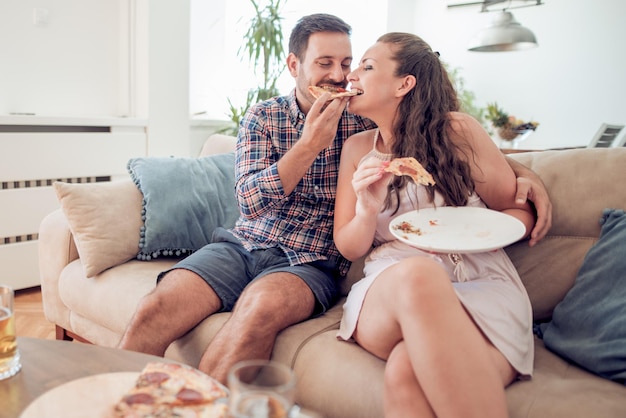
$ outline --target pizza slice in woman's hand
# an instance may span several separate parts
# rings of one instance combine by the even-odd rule
[[[392,173],[397,176],[401,176],[405,175],[411,177],[416,184],[429,185],[435,185],[435,182],[431,174],[413,157],[400,157],[392,160],[388,166],[383,170]]]

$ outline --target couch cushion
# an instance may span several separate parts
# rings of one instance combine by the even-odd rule
[[[163,255],[177,256],[191,253],[210,242],[212,232],[217,226],[232,227],[239,215],[238,209],[234,194],[234,153],[224,153],[198,158],[162,158],[152,157],[131,159],[128,163],[128,170],[133,180],[143,195],[143,202],[141,235],[139,246],[138,259],[147,260]]]
[[[131,260],[118,266],[106,270],[89,280],[84,280],[84,276],[80,274],[81,260],[76,260],[66,266],[59,279],[59,296],[63,303],[71,310],[72,314],[99,325],[111,331],[115,334],[121,336],[135,311],[141,298],[155,288],[157,275],[172,266],[178,259],[165,258],[147,263],[139,260]],[[93,343],[100,345],[111,345],[111,341],[103,341],[99,339],[98,332],[94,335],[91,330],[80,330],[79,334]],[[79,332],[74,321],[72,327],[74,331]]]
[[[532,379],[517,381],[506,388],[506,395],[510,418],[540,418],[553,417],[557,418],[622,417],[626,416],[625,387],[596,376],[564,360],[545,348],[541,340],[535,339],[535,370]]]
[[[527,241],[522,241],[504,248],[511,259],[521,277],[530,299],[533,310],[533,318],[537,321],[545,321],[550,319],[554,308],[563,298],[572,285],[585,255],[591,246],[596,242],[597,238],[589,237],[563,236],[555,236],[549,235],[533,247],[529,247]]]
[[[626,179],[626,148],[590,148],[565,150],[519,153],[510,156],[527,166],[539,174],[548,189],[553,206],[553,224],[549,236],[599,237],[600,227],[597,221],[605,208],[620,208],[626,206],[626,188],[621,181],[615,179]]]
[[[337,340],[337,328],[313,333],[299,349],[291,365],[295,372],[298,380],[296,402],[305,408],[322,413],[328,417],[380,418],[384,416],[383,405],[383,387],[385,362],[364,350],[355,343]]]
[[[80,184],[73,184],[61,182],[55,182],[53,186],[74,238],[81,261],[85,277],[92,277],[110,267],[120,264],[133,258],[137,252],[141,223],[141,195],[131,181],[116,181],[111,182]]]
[[[606,207],[626,208],[626,188],[621,181],[615,180],[626,178],[626,148],[578,149],[521,153],[509,155],[539,173],[547,188],[553,205],[553,225],[546,238],[533,247],[529,247],[527,241],[520,242],[506,248],[528,291],[536,320],[549,320],[554,307],[563,297],[572,286],[585,254],[598,238],[600,234],[600,226],[598,220]]]

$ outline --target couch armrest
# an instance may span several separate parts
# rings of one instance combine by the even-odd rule
[[[220,134],[213,134],[208,137],[203,146],[200,152],[200,156],[206,156],[215,154],[226,153],[235,151],[235,149],[237,138],[233,136],[226,135]]]
[[[39,227],[38,249],[39,255],[39,266],[44,314],[49,321],[62,326],[69,324],[69,311],[60,299],[58,287],[61,273],[68,264],[79,258],[78,252],[69,227],[66,217],[61,209],[57,209],[45,217]]]

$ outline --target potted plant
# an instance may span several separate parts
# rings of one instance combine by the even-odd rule
[[[269,0],[262,9],[257,0],[250,0],[255,10],[255,14],[248,24],[248,29],[243,39],[244,42],[238,51],[239,57],[248,60],[255,74],[259,77],[261,82],[259,86],[249,89],[245,104],[239,107],[235,105],[228,98],[229,108],[229,115],[232,125],[219,132],[236,135],[240,120],[251,105],[279,94],[276,83],[285,67],[285,54],[283,43],[282,18],[280,14],[281,8],[286,0]]]

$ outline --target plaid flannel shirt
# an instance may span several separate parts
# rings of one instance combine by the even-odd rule
[[[248,250],[278,247],[282,249],[293,266],[320,260],[330,260],[336,264],[341,275],[346,274],[350,263],[342,257],[332,241],[334,208],[340,155],[343,143],[350,135],[375,127],[371,121],[349,113],[345,111],[340,121],[336,137],[331,146],[321,152],[291,194],[286,197],[279,176],[276,163],[299,139],[304,128],[305,116],[298,107],[294,89],[289,96],[276,97],[252,106],[241,121],[236,150],[236,192],[241,214],[232,232]]]

